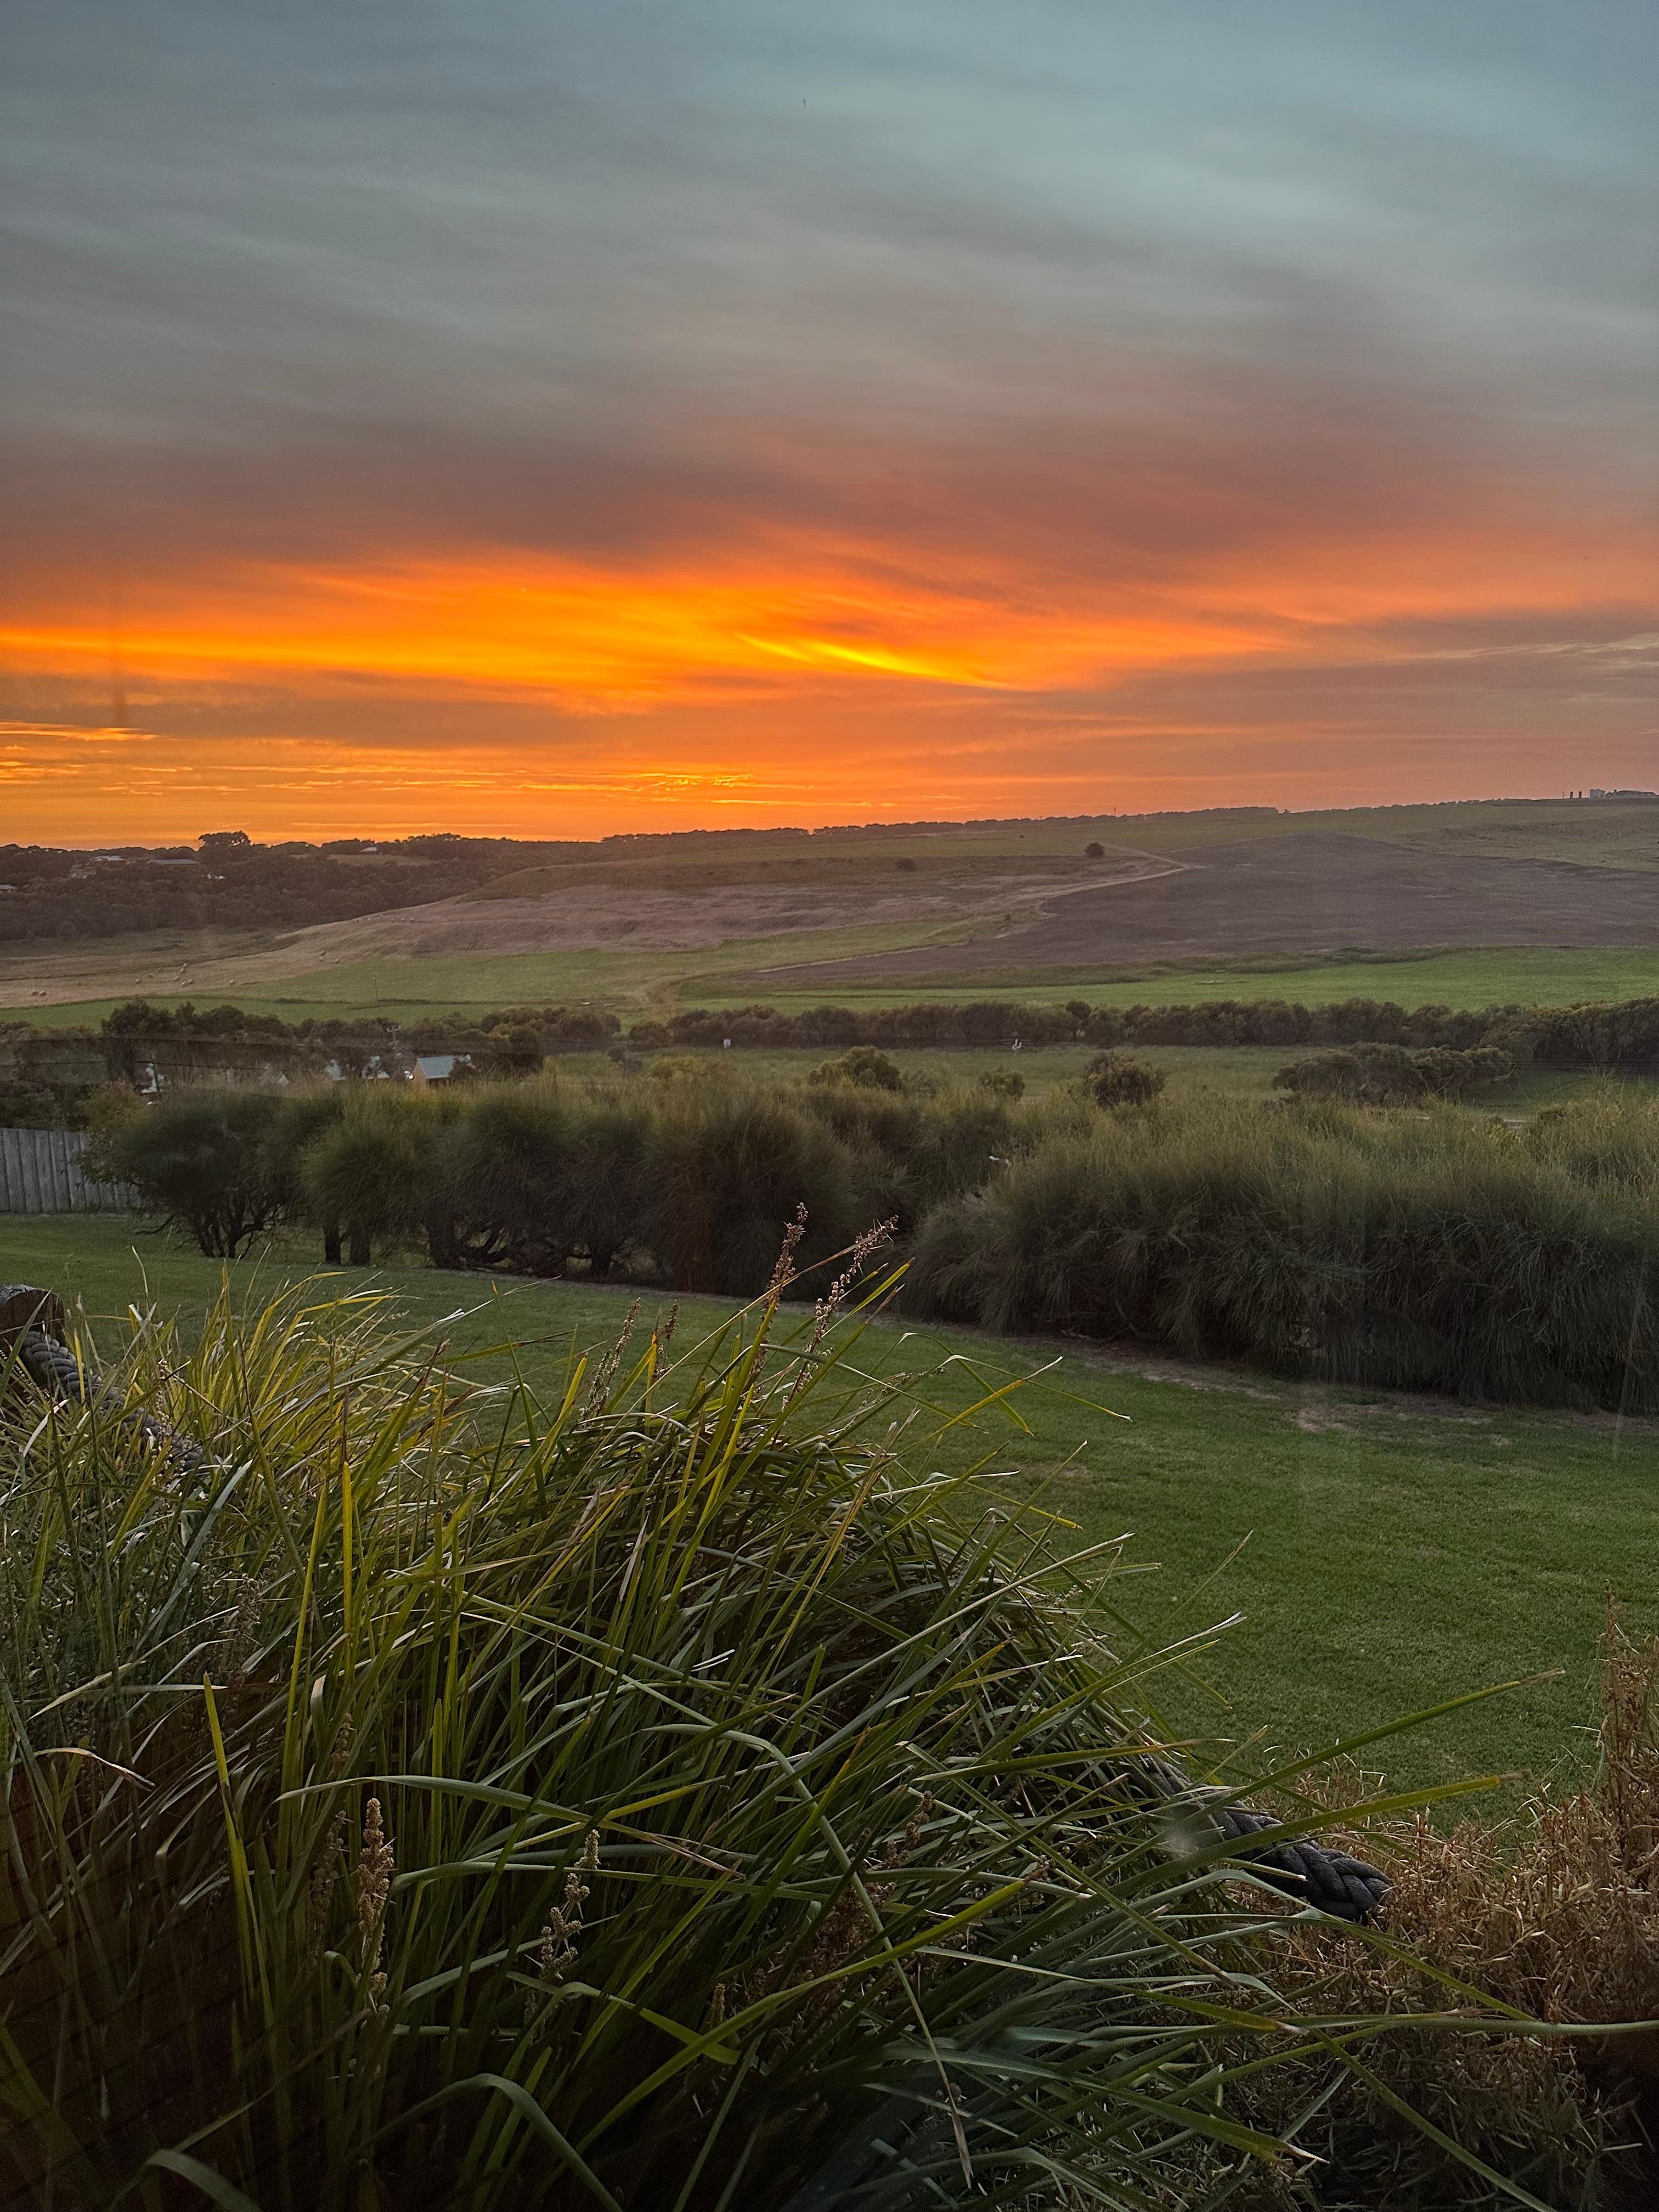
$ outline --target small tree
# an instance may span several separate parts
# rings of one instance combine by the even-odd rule
[[[1438,1047],[1427,1048],[1413,1054],[1418,1071],[1429,1091],[1437,1097],[1454,1099],[1466,1097],[1475,1091],[1508,1082],[1515,1072],[1510,1054],[1498,1048],[1483,1046],[1463,1050]]]
[[[265,1138],[267,1168],[286,1212],[307,1213],[322,1231],[325,1264],[339,1265],[342,1259],[342,1227],[339,1215],[320,1212],[309,1199],[302,1180],[302,1163],[308,1150],[337,1127],[344,1114],[348,1085],[332,1084],[290,1094],[282,1101]]]
[[[848,1151],[819,1121],[779,1093],[722,1085],[686,1086],[670,1095],[673,1109],[662,1126],[663,1187],[659,1209],[666,1268],[675,1283],[688,1290],[750,1298],[766,1287],[784,1235],[805,1205],[808,1225],[795,1265],[806,1267],[848,1246],[862,1226],[857,1176]]]
[[[1086,1093],[1103,1110],[1147,1105],[1163,1091],[1167,1079],[1164,1073],[1125,1054],[1108,1050],[1096,1054],[1084,1072],[1083,1085]]]
[[[593,1277],[607,1277],[618,1254],[635,1247],[651,1247],[659,1228],[655,1208],[661,1186],[660,1151],[654,1117],[644,1100],[599,1101],[577,1115],[564,1168],[563,1219],[572,1246],[586,1251]]]
[[[1085,857],[1091,860],[1102,860],[1106,857],[1103,845],[1097,841],[1091,841],[1085,847]]]
[[[284,1212],[284,1191],[273,1173],[267,1141],[280,1102],[266,1093],[179,1091],[163,1098],[141,1118],[111,1133],[101,1156],[115,1179],[134,1186],[146,1209],[191,1231],[205,1255],[234,1259],[256,1236],[275,1227]]]
[[[147,1109],[143,1101],[128,1085],[113,1082],[95,1087],[88,1098],[85,1120],[90,1138],[82,1157],[82,1170],[94,1181],[115,1181],[114,1148],[120,1139],[144,1119]]]
[[[559,1275],[579,1238],[572,1204],[575,1173],[574,1115],[567,1096],[553,1083],[545,1081],[475,1094],[455,1127],[449,1149],[455,1209],[466,1228],[469,1257],[494,1265],[505,1259],[530,1274]]]
[[[323,1225],[331,1259],[337,1261],[341,1224],[347,1233],[350,1265],[369,1265],[374,1242],[409,1235],[422,1223],[432,1193],[431,1140],[438,1119],[419,1099],[369,1090],[347,1101],[344,1112],[311,1144],[300,1160],[300,1179],[311,1216]]]
[[[532,1076],[542,1071],[544,1057],[543,1030],[537,1022],[526,1020],[501,1025],[489,1033],[489,1043],[477,1072],[481,1074],[519,1078]]]

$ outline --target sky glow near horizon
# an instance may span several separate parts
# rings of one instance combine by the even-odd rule
[[[444,829],[523,834],[1262,803],[1301,806],[1659,783],[1658,15],[1643,0],[1121,4],[1116,0],[852,0],[831,11],[784,0],[590,7],[527,0],[239,9],[194,0],[22,0],[4,98],[9,344],[0,840],[169,839],[233,822],[265,836]]]

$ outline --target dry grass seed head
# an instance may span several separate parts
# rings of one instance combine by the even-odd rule
[[[383,1832],[381,1804],[377,1796],[369,1797],[366,1811],[363,1837],[356,1874],[356,1905],[359,1930],[361,1966],[367,1977],[368,2006],[376,2014],[385,2012],[386,1977],[381,1968],[385,1914],[395,1868],[395,1856],[391,1838]]]
[[[533,2025],[546,2009],[546,1993],[562,1983],[575,1961],[582,1923],[582,1905],[592,1893],[583,1876],[597,1870],[599,1863],[599,1834],[596,1829],[588,1831],[580,1859],[567,1871],[561,1903],[544,1923],[535,1951],[537,1974],[543,1989],[531,1993],[526,2002],[526,2025]]]
[[[595,1370],[586,1399],[586,1411],[598,1411],[605,1405],[627,1346],[631,1338],[641,1303],[636,1297],[629,1306],[622,1328],[615,1343]]]

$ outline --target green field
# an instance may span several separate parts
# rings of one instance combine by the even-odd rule
[[[1012,1053],[1012,1048],[894,1047],[883,1048],[905,1077],[922,1075],[949,1087],[969,1087],[987,1074],[1013,1069],[1025,1083],[1024,1097],[1034,1100],[1078,1079],[1095,1055],[1096,1047],[1066,1044]],[[1297,1046],[1194,1047],[1136,1044],[1127,1048],[1135,1059],[1164,1071],[1173,1091],[1207,1088],[1265,1098],[1272,1094],[1276,1073],[1302,1052]],[[1583,1097],[1615,1091],[1651,1097],[1656,1085],[1648,1078],[1617,1078],[1589,1072],[1528,1071],[1510,1082],[1474,1097],[1469,1109],[1479,1113],[1527,1114]],[[672,1048],[664,1057],[717,1064],[745,1079],[786,1085],[804,1082],[816,1068],[838,1056],[832,1048],[752,1048],[726,1052],[715,1048]],[[551,1065],[577,1079],[615,1079],[616,1066],[603,1052],[560,1054]],[[639,1064],[647,1068],[659,1054],[639,1055]]]
[[[1055,1364],[1003,1413],[946,1431],[929,1455],[941,1468],[984,1462],[988,1476],[1042,1496],[1073,1528],[1068,1545],[1127,1536],[1127,1559],[1146,1575],[1114,1580],[1114,1595],[1158,1644],[1239,1613],[1243,1620],[1186,1674],[1166,1678],[1164,1704],[1175,1725],[1200,1737],[1313,1748],[1461,1693],[1518,1677],[1550,1676],[1378,1747],[1373,1759],[1402,1788],[1477,1771],[1551,1772],[1583,1753],[1606,1594],[1620,1598],[1633,1630],[1659,1632],[1659,1424],[1492,1408],[1300,1385],[1064,1343],[1022,1342],[880,1322],[863,1340],[858,1359],[872,1373],[943,1370],[926,1387],[939,1404],[966,1407],[1006,1375]],[[0,1278],[50,1284],[81,1303],[98,1337],[112,1342],[128,1304],[151,1303],[190,1322],[218,1285],[220,1267],[118,1218],[0,1218]],[[524,1371],[550,1386],[572,1347],[614,1339],[629,1292],[447,1274],[411,1265],[332,1277],[333,1285],[390,1286],[420,1323],[438,1323],[457,1354],[516,1340]],[[231,1270],[244,1295],[255,1298],[311,1268],[309,1250],[296,1243]],[[681,1343],[733,1310],[718,1300],[681,1300]],[[505,1373],[501,1353],[467,1371]],[[645,1292],[647,1316],[669,1301]]]
[[[929,1001],[959,1003],[988,998],[1014,998],[1036,1004],[1057,1004],[1076,996],[1102,1006],[1158,1005],[1270,999],[1315,1006],[1363,997],[1413,1006],[1437,1003],[1457,1007],[1510,1004],[1559,1005],[1650,995],[1659,991],[1659,949],[1589,949],[1553,948],[1480,949],[1387,954],[1322,961],[1272,955],[1197,966],[1033,972],[1027,980],[1001,975],[994,981],[933,986],[886,983],[792,993],[786,988],[787,969],[774,969],[765,1001],[790,1012],[829,1000],[851,1006]]]
[[[787,942],[773,937],[694,952],[574,952],[447,957],[343,965],[274,987],[148,994],[157,1005],[232,1003],[289,1021],[382,1014],[404,1022],[526,1004],[592,1004],[617,1011],[625,1023],[687,1006],[764,1002],[787,1012],[828,1001],[853,1007],[1005,998],[1050,1005],[1079,996],[1096,1005],[1170,1004],[1270,998],[1314,1005],[1363,997],[1415,1005],[1565,1004],[1651,995],[1659,991],[1659,949],[1587,950],[1536,948],[1462,951],[1316,963],[1259,958],[1248,964],[1080,971],[945,986],[864,982],[792,991],[788,978],[797,961],[838,957],[855,933],[812,933],[787,941],[789,964],[757,965],[761,953],[775,963]],[[0,1018],[53,1027],[95,1025],[128,994],[0,1008]],[[133,940],[112,940],[106,955],[112,965],[131,955]],[[904,933],[890,929],[883,938],[896,943]]]
[[[1097,1049],[1085,1044],[1012,1051],[1011,1048],[893,1047],[882,1048],[905,1077],[927,1077],[946,1087],[971,1087],[983,1076],[1011,1071],[1021,1076],[1026,1098],[1036,1098],[1079,1078]],[[1295,1053],[1284,1048],[1200,1048],[1136,1047],[1135,1057],[1161,1068],[1178,1087],[1206,1083],[1226,1089],[1267,1096],[1274,1074]],[[664,1054],[639,1055],[639,1063],[647,1068],[655,1059],[689,1059],[722,1068],[744,1079],[789,1085],[805,1081],[814,1070],[839,1055],[835,1048],[749,1048],[727,1052],[713,1048],[671,1048]],[[605,1053],[569,1053],[558,1055],[555,1064],[561,1073],[581,1079],[615,1079],[616,1069]]]

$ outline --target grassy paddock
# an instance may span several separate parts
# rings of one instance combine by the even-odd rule
[[[1605,1595],[1620,1598],[1633,1631],[1659,1632],[1659,1423],[1458,1407],[1388,1393],[1304,1387],[1075,1344],[998,1341],[975,1333],[882,1322],[866,1336],[860,1358],[873,1372],[915,1371],[955,1356],[939,1388],[971,1404],[986,1382],[1057,1362],[1009,1419],[945,1431],[934,1455],[947,1472],[978,1461],[1023,1490],[1037,1488],[1087,1542],[1127,1534],[1128,1563],[1148,1571],[1115,1588],[1157,1641],[1242,1613],[1217,1653],[1160,1687],[1164,1707],[1188,1730],[1224,1738],[1260,1725],[1277,1744],[1312,1748],[1471,1688],[1539,1674],[1542,1680],[1381,1747],[1391,1782],[1407,1788],[1474,1771],[1558,1771],[1583,1741]],[[219,1285],[221,1267],[115,1218],[0,1218],[0,1279],[43,1282],[80,1301],[97,1335],[107,1340],[132,1302],[197,1322]],[[632,1293],[572,1284],[497,1281],[407,1266],[344,1279],[392,1286],[420,1322],[459,1314],[445,1334],[456,1355],[514,1337],[526,1372],[547,1386],[572,1346],[613,1340]],[[240,1296],[257,1302],[316,1264],[313,1248],[296,1239],[230,1270]],[[711,1330],[733,1310],[726,1301],[682,1299],[681,1332]],[[503,1375],[500,1357],[468,1371]],[[670,1299],[646,1293],[646,1318]],[[1228,1702],[1204,1684],[1225,1679]]]
[[[822,933],[747,941],[689,952],[596,951],[465,956],[356,963],[245,988],[214,985],[184,993],[144,992],[156,1005],[231,1003],[289,1021],[381,1014],[405,1022],[512,1006],[590,1002],[632,1019],[689,1006],[764,1002],[789,1013],[829,1001],[855,1007],[999,998],[1053,1005],[1079,995],[1095,1005],[1173,1004],[1272,998],[1316,1005],[1364,996],[1406,1005],[1567,1004],[1648,995],[1659,987],[1659,950],[1534,948],[1459,951],[1322,962],[1259,956],[1249,963],[1006,972],[997,969],[995,940],[987,943],[986,980],[929,985],[891,981],[791,988],[793,964],[916,941],[913,932]],[[4,1018],[56,1027],[95,1024],[138,985],[114,994],[4,1007]],[[142,940],[114,940],[88,949],[83,978],[49,987],[88,991],[123,964],[155,964]],[[24,955],[10,956],[18,974],[35,972]]]
[[[1014,1053],[1009,1048],[893,1047],[879,1048],[905,1073],[929,1076],[949,1086],[973,1085],[983,1075],[1012,1069],[1024,1079],[1027,1097],[1038,1098],[1078,1079],[1097,1052],[1094,1045],[1051,1046]],[[1121,1048],[1132,1057],[1164,1073],[1175,1091],[1208,1088],[1262,1099],[1273,1095],[1273,1079],[1280,1069],[1314,1048],[1290,1044],[1229,1047],[1170,1046],[1134,1042]],[[1646,1078],[1613,1078],[1590,1072],[1531,1070],[1468,1103],[1467,1110],[1479,1115],[1528,1113],[1591,1096],[1650,1097],[1656,1084]],[[647,1066],[658,1057],[688,1057],[728,1065],[746,1079],[785,1085],[802,1082],[818,1066],[840,1056],[834,1047],[735,1049],[678,1046],[640,1057]],[[554,1063],[562,1074],[612,1080],[616,1070],[604,1052],[557,1054]]]
[[[960,1003],[984,998],[1014,998],[1034,1004],[1058,1004],[1077,995],[1102,1006],[1162,1005],[1269,999],[1319,1006],[1360,997],[1390,1001],[1409,1007],[1434,1004],[1470,1008],[1495,1004],[1560,1005],[1650,994],[1659,986],[1659,949],[1498,948],[1381,954],[1322,960],[1286,955],[1136,968],[999,970],[988,945],[986,981],[871,983],[852,979],[846,985],[792,992],[787,968],[743,979],[755,988],[745,993],[788,1012],[829,1000],[854,1007],[915,1002]],[[678,994],[684,1003],[720,1003],[700,976],[701,1000],[688,986]]]

